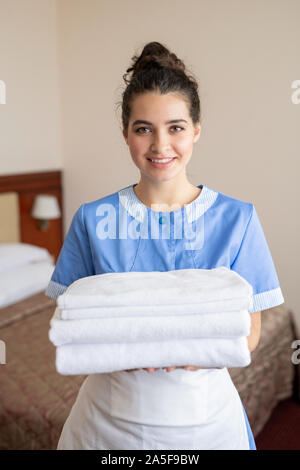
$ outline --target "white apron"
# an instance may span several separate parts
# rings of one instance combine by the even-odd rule
[[[242,403],[226,367],[222,369],[200,369],[195,372],[177,368],[171,372],[160,369],[152,373],[142,370],[132,372],[120,371],[108,374],[92,374],[87,377],[80,388],[77,398],[65,423],[58,444],[57,450],[87,449],[108,450],[176,450],[249,450],[249,441]]]

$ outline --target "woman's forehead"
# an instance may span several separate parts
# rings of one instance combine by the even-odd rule
[[[183,97],[173,93],[169,93],[164,95],[156,93],[144,93],[146,94],[139,95],[134,98],[131,108],[131,121],[146,119],[145,120],[153,122],[163,121],[164,123],[169,120],[180,119],[189,120],[189,115],[186,102]]]

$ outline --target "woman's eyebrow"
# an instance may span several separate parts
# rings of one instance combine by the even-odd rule
[[[137,120],[133,122],[132,126],[136,125],[137,124],[143,124],[152,125],[152,123],[148,121],[144,120]],[[176,119],[174,120],[166,121],[165,124],[175,123],[182,122],[186,122],[187,124],[187,121],[183,119]]]

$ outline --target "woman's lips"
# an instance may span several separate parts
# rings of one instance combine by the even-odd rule
[[[168,162],[162,163],[158,162],[154,162],[149,158],[147,158],[150,164],[155,167],[158,168],[166,168],[172,165],[176,159],[178,157],[174,157]],[[163,160],[166,158],[162,158],[159,160]],[[160,159],[156,159],[154,160],[158,160]]]

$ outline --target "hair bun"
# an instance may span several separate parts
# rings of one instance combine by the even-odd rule
[[[138,73],[145,69],[154,68],[162,68],[164,67],[171,68],[185,72],[185,65],[175,54],[170,52],[165,46],[158,42],[150,42],[144,46],[143,50],[140,56],[134,55],[131,60],[133,61],[132,66],[126,70],[126,74],[122,77],[127,84],[130,80],[127,79],[127,74],[132,73],[131,79]]]
[[[198,84],[196,79],[190,72],[186,73],[186,68],[184,64],[178,57],[162,44],[158,42],[149,42],[144,47],[140,55],[133,55],[131,65],[123,76],[124,81],[127,85],[122,94],[122,121],[124,133],[128,133],[128,129],[130,118],[132,111],[132,105],[136,97],[148,93],[160,93],[164,95],[168,93],[172,93],[179,94],[186,104],[192,121],[196,126],[200,121],[200,102],[198,94]]]

